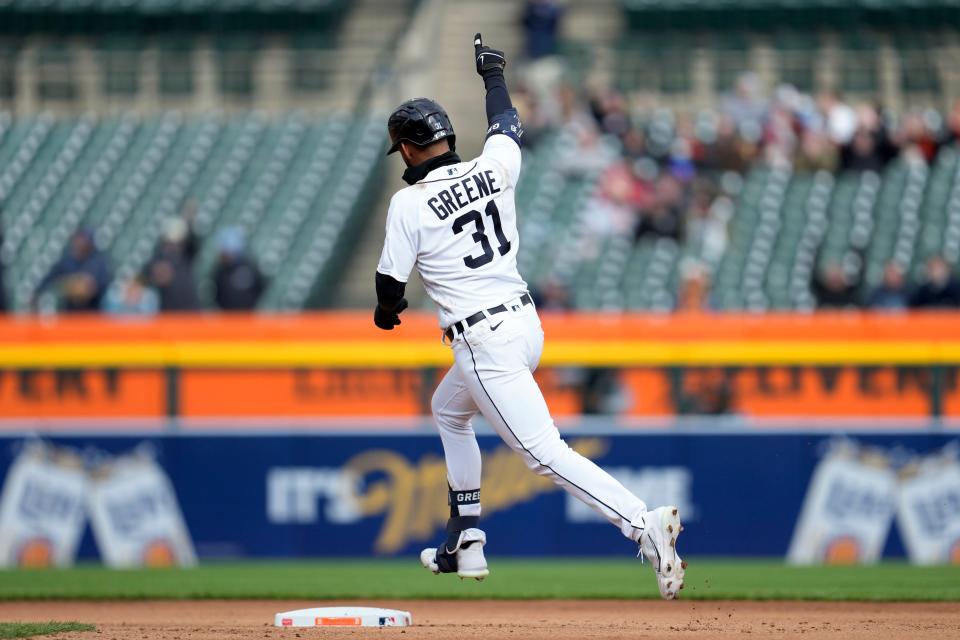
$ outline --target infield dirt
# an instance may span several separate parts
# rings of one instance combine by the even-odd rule
[[[591,638],[695,638],[699,640],[738,638],[871,638],[960,638],[960,606],[953,603],[767,602],[679,601],[421,601],[352,602],[412,611],[415,626],[403,629],[281,629],[271,626],[275,612],[345,602],[261,601],[0,602],[0,619],[7,621],[71,620],[96,624],[97,632],[58,634],[57,640],[205,640],[345,638],[417,638],[465,640],[535,639],[564,640]]]

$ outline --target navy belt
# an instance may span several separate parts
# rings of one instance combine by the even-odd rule
[[[452,341],[458,335],[462,334],[467,327],[472,327],[484,319],[485,315],[494,315],[508,310],[505,304],[500,304],[486,310],[486,314],[482,311],[477,312],[465,318],[450,325],[444,332],[445,336]],[[533,304],[529,293],[524,293],[519,298],[522,306]]]

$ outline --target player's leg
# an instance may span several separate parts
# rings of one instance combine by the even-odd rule
[[[454,344],[456,363],[480,410],[505,441],[523,456],[528,466],[539,474],[547,476],[619,527],[624,535],[637,543],[654,570],[662,598],[674,599],[683,587],[685,566],[676,551],[676,539],[682,529],[677,509],[673,507],[660,507],[648,512],[645,503],[593,462],[574,451],[560,438],[541,392],[532,375],[539,361],[543,346],[543,334],[537,315],[531,311],[510,317],[510,325],[491,330],[489,324],[481,323],[479,331],[469,332]]]
[[[542,394],[532,374],[542,349],[542,335],[535,313],[513,315],[503,321],[514,326],[501,326],[496,333],[489,332],[483,323],[454,344],[456,366],[480,410],[506,443],[522,455],[528,466],[538,474],[550,477],[559,485],[594,509],[619,528],[624,535],[634,541],[638,540],[643,527],[642,517],[646,511],[645,503],[593,462],[571,449],[559,435]]]
[[[478,409],[458,370],[454,367],[449,370],[436,389],[431,402],[431,409],[442,440],[446,460],[449,491],[450,517],[446,525],[447,539],[440,547],[424,549],[421,553],[421,561],[424,567],[436,573],[457,573],[461,578],[468,577],[482,579],[489,573],[483,551],[487,536],[478,526],[480,513],[481,455],[471,421]]]
[[[458,369],[454,367],[449,370],[443,378],[434,393],[431,402],[431,410],[442,441],[446,461],[448,485],[453,492],[462,494],[478,492],[481,485],[481,454],[471,422],[478,409]],[[474,499],[466,498],[459,505],[459,515],[472,516],[479,516],[481,511],[479,498]]]

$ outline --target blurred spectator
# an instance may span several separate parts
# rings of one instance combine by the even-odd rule
[[[871,171],[878,173],[882,171],[885,163],[880,149],[874,136],[868,131],[862,128],[858,128],[849,144],[843,147],[841,157],[841,168],[846,170],[859,171]]]
[[[705,165],[714,168],[735,171],[739,173],[745,172],[749,165],[758,156],[758,148],[755,141],[749,141],[739,135],[736,123],[731,116],[724,114],[719,118],[714,142],[705,149],[706,156]]]
[[[681,217],[684,195],[682,184],[672,175],[664,173],[659,176],[655,185],[653,202],[641,211],[635,230],[635,237],[639,239],[645,236],[666,237],[679,239],[681,231]]]
[[[621,138],[625,137],[632,127],[627,111],[627,105],[624,97],[620,92],[610,89],[600,92],[595,92],[589,103],[591,113],[602,134],[609,134]]]
[[[728,238],[727,226],[734,213],[734,204],[729,197],[714,195],[708,182],[702,184],[695,193],[693,203],[689,206],[684,234],[686,244],[705,261],[715,264],[720,262],[727,248]]]
[[[245,253],[245,240],[242,230],[235,227],[223,229],[218,237],[219,253],[218,263],[214,274],[215,296],[217,304],[222,310],[250,310],[254,309],[265,287],[265,281],[257,266]]]
[[[960,144],[960,96],[953,101],[951,110],[946,118],[946,123],[943,135],[942,134],[941,145],[956,145]]]
[[[549,278],[543,282],[537,287],[531,289],[531,296],[537,309],[543,311],[568,311],[574,308],[573,302],[568,288],[561,280],[554,278]]]
[[[183,254],[192,265],[195,258],[199,251],[199,241],[194,230],[197,214],[197,203],[193,200],[187,200],[181,209],[180,217],[185,224],[186,231],[182,243],[182,250]]]
[[[830,140],[838,146],[846,145],[852,140],[857,128],[858,122],[857,115],[854,109],[844,102],[838,92],[831,90],[823,91],[818,99],[820,111],[825,119],[826,132]]]
[[[699,262],[694,260],[681,265],[681,283],[677,298],[676,311],[706,311],[712,308],[710,296],[711,283],[710,274],[706,266]]]
[[[866,302],[866,306],[871,309],[892,311],[906,309],[908,302],[904,273],[902,269],[897,263],[891,262],[885,266],[882,284],[871,292]]]
[[[201,307],[193,274],[190,252],[191,248],[190,231],[187,223],[182,217],[171,217],[166,222],[161,240],[153,258],[146,266],[142,275],[144,282],[159,293],[161,311],[188,311],[197,310]]]
[[[733,92],[723,97],[721,101],[721,110],[723,114],[731,118],[737,129],[741,131],[753,128],[758,130],[766,117],[768,103],[762,92],[759,77],[753,73],[745,73],[738,77]]]
[[[55,290],[64,310],[68,312],[85,311],[94,311],[99,309],[111,276],[106,257],[95,246],[92,232],[87,229],[80,229],[73,234],[65,253],[42,281],[38,289],[38,294],[51,287]]]
[[[524,30],[526,53],[529,59],[534,60],[544,57],[556,55],[557,51],[557,35],[562,14],[562,9],[555,0],[528,0],[525,5],[521,21]]]
[[[570,86],[564,86],[559,90],[557,97],[560,108],[559,116],[562,120],[561,133],[570,137],[573,144],[567,144],[560,148],[556,165],[559,170],[572,175],[583,175],[601,171],[617,158],[617,150],[605,142],[601,135],[595,120],[579,101],[576,93]]]
[[[808,129],[802,132],[797,156],[794,163],[796,170],[802,172],[828,171],[832,172],[837,169],[838,161],[837,149],[820,130]]]
[[[960,283],[952,272],[949,264],[943,257],[935,256],[927,260],[925,281],[916,289],[910,299],[910,306],[916,308],[943,308],[960,307]]]
[[[645,204],[650,198],[650,190],[635,175],[631,167],[624,161],[619,161],[608,167],[600,177],[595,197],[589,205],[594,212],[587,221],[587,228],[598,236],[606,236],[612,234],[627,234],[632,231],[635,223],[635,210]]]
[[[924,113],[920,111],[914,110],[904,115],[899,132],[899,142],[900,152],[906,160],[928,164],[934,159],[937,149],[937,143],[936,138]]]
[[[711,265],[719,264],[727,247],[727,232],[746,173],[758,165],[788,168],[795,172],[869,171],[881,174],[892,160],[930,164],[939,146],[960,141],[960,98],[942,126],[931,110],[909,112],[898,120],[883,111],[881,104],[849,104],[836,91],[825,91],[815,98],[784,84],[768,99],[756,74],[740,76],[732,92],[723,97],[719,109],[703,109],[696,113],[668,111],[639,93],[625,94],[609,88],[593,87],[585,98],[568,85],[560,85],[523,103],[543,134],[554,128],[562,138],[552,165],[569,179],[596,180],[596,186],[579,215],[581,233],[574,250],[584,262],[597,258],[606,238],[622,233],[631,220],[635,238],[668,237],[683,242],[683,252]],[[909,294],[881,288],[861,299],[859,267],[845,271],[837,265],[822,270],[810,284],[822,308],[847,308],[862,302],[880,308],[896,308]],[[898,286],[895,275],[888,272],[889,284]]]
[[[106,313],[117,315],[133,315],[148,316],[156,314],[160,307],[159,297],[155,291],[145,286],[142,276],[114,283],[109,289],[105,297],[103,309]]]
[[[774,166],[788,166],[794,157],[798,148],[799,128],[795,125],[794,113],[784,106],[776,103],[768,114],[764,131],[763,143],[767,164]]]
[[[813,288],[818,308],[846,309],[856,307],[857,305],[855,284],[850,281],[841,264],[837,263],[830,263],[823,268],[814,281]]]
[[[535,147],[544,133],[550,129],[551,123],[546,112],[539,103],[536,95],[524,84],[519,84],[511,93],[512,101],[518,112],[523,125],[523,144],[525,149],[531,149]]]

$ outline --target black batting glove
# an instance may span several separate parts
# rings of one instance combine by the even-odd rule
[[[475,58],[477,73],[482,76],[492,72],[503,72],[506,62],[504,53],[502,51],[493,49],[482,44],[481,34],[477,33],[474,40],[475,50]]]
[[[393,330],[393,328],[402,323],[398,315],[409,306],[406,298],[402,298],[390,312],[386,310],[378,304],[375,309],[374,316],[374,322],[377,327],[383,330]]]

